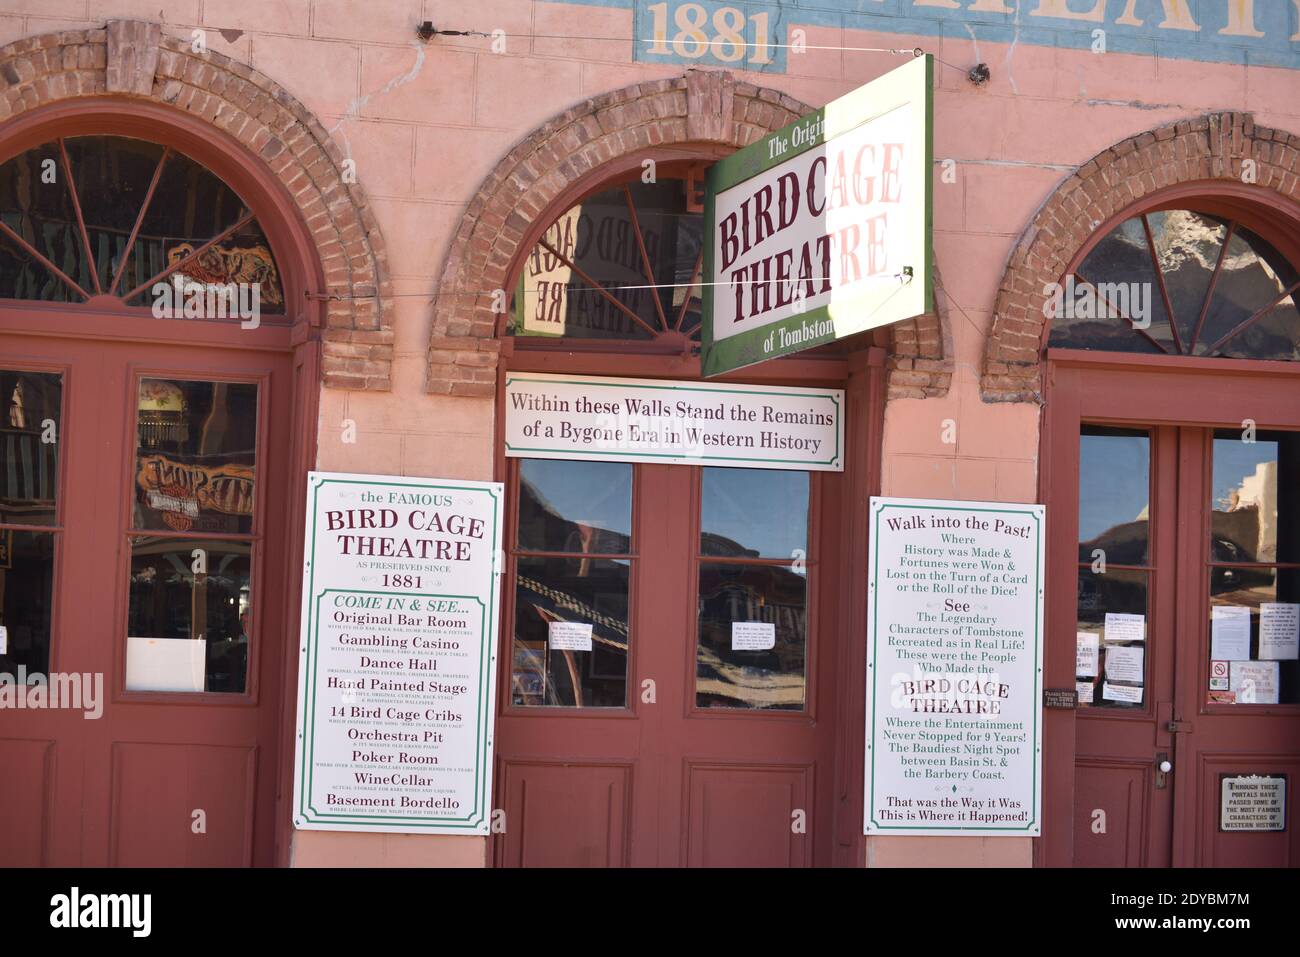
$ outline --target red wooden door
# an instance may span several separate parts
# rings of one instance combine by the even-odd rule
[[[1172,756],[1172,743],[1166,724],[1172,717],[1176,644],[1177,488],[1176,430],[1160,428],[1117,428],[1084,425],[1077,440],[1078,551],[1075,589],[1056,584],[1063,597],[1077,588],[1075,623],[1076,644],[1084,643],[1075,669],[1080,701],[1076,728],[1075,866],[1169,866],[1173,795],[1167,776],[1158,774],[1159,762]],[[1142,616],[1143,641],[1112,642],[1108,614]],[[1115,679],[1106,670],[1120,654],[1131,667],[1140,654],[1142,681]]]
[[[1300,858],[1299,817],[1290,796],[1300,765],[1300,661],[1296,656],[1294,623],[1300,590],[1300,409],[1294,401],[1292,369],[1271,363],[1195,362],[1137,373],[1133,359],[1071,356],[1054,367],[1046,480],[1054,585],[1049,602],[1049,671],[1060,681],[1072,655],[1082,703],[1073,715],[1049,714],[1049,735],[1069,720],[1073,737],[1069,768],[1058,765],[1060,737],[1048,738],[1048,809],[1070,808],[1069,841],[1044,833],[1046,863],[1088,866],[1294,866]],[[1285,811],[1256,819],[1266,829],[1242,829],[1223,817],[1225,782],[1285,782]],[[1144,615],[1145,635],[1135,642],[1119,620],[1113,635],[1107,613]],[[1088,635],[1098,638],[1095,664],[1089,664]],[[1078,577],[1074,589],[1060,585],[1070,572]]]
[[[1179,430],[1180,528],[1187,531],[1187,543],[1180,549],[1177,687],[1179,723],[1174,752],[1175,815],[1172,862],[1177,866],[1228,867],[1300,867],[1300,819],[1292,789],[1300,779],[1300,675],[1294,620],[1300,597],[1300,430],[1259,430],[1236,423],[1228,429],[1186,428]],[[1252,826],[1281,827],[1277,830],[1238,829],[1242,822],[1223,819],[1225,781],[1251,784],[1254,778],[1285,782],[1285,806],[1279,815],[1266,814]],[[1215,662],[1227,674],[1216,680]]]
[[[509,570],[515,582],[503,646],[514,645],[504,672],[497,740],[498,799],[506,815],[493,852],[497,865],[676,866],[756,865],[806,866],[829,859],[831,835],[831,707],[835,581],[822,557],[838,545],[829,517],[838,514],[842,476],[669,466],[526,461],[509,466],[515,515]],[[592,624],[592,652],[556,650],[551,629],[553,621]],[[736,649],[733,622],[771,624],[771,647]],[[773,502],[782,502],[793,516],[772,521]]]
[[[9,635],[29,639],[22,653],[31,670],[98,680],[100,715],[87,721],[81,709],[5,711],[0,746],[18,772],[6,792],[0,847],[5,862],[65,866],[271,864],[278,690],[283,659],[279,641],[286,623],[288,474],[291,371],[288,354],[10,336],[0,367],[29,391],[55,377],[60,386],[53,430],[57,470],[57,518],[47,532],[26,531],[9,511],[7,535],[50,536],[48,659],[35,655],[29,641],[39,623],[12,621]],[[11,568],[32,568],[37,555],[13,548]],[[10,595],[5,618],[32,613],[30,603],[19,609]],[[23,467],[11,442],[5,465]],[[17,442],[35,423],[10,430]],[[18,663],[14,641],[5,670]]]

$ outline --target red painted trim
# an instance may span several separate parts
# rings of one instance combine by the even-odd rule
[[[58,142],[64,173],[67,178],[67,191],[72,203],[92,279],[96,294],[100,294],[103,290],[99,280],[98,271],[81,208],[79,197],[64,141],[61,137]]]
[[[865,587],[855,587],[855,583],[865,582],[868,574],[869,497],[880,494],[883,456],[882,437],[888,382],[884,348],[874,346],[849,355],[850,369],[846,392],[845,422],[857,424],[846,432],[846,451],[841,500],[844,533],[839,536],[839,559],[843,567],[838,625],[836,705],[831,717],[837,730],[833,768],[834,805],[832,866],[865,867],[866,863],[866,840],[863,830],[865,763],[866,659],[867,612]]]

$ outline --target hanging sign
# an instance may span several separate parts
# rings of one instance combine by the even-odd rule
[[[933,62],[928,54],[915,59],[715,164],[709,172],[706,200],[703,303],[702,366],[707,377],[926,313],[931,309],[932,97]]]
[[[502,486],[498,483],[309,472],[308,486],[293,820],[300,829],[487,835],[490,822],[491,771],[490,748],[493,730]]]
[[[844,395],[842,390],[518,373],[508,373],[505,385],[505,448],[507,457],[618,461],[817,471],[843,471]]]
[[[870,504],[865,825],[866,834],[1005,836],[1037,836],[1040,832],[1043,623],[1043,506],[873,497]]]

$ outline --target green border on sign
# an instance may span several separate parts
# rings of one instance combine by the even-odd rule
[[[716,284],[713,241],[716,224],[716,195],[850,131],[895,109],[897,104],[877,114],[863,116],[833,128],[827,124],[827,111],[897,71],[892,72],[801,118],[741,150],[716,162],[708,171],[706,182],[702,283],[701,374],[709,378],[779,356],[797,353],[877,326],[909,318],[904,316],[883,317],[882,321],[853,321],[875,294],[866,291],[723,339],[714,338],[713,321]],[[933,221],[933,103],[934,57],[925,53],[924,60],[924,223],[923,262],[920,267],[923,284],[923,313],[933,309],[932,243]],[[815,119],[823,121],[819,135],[800,147],[788,149],[778,157],[771,157],[768,144]],[[808,338],[785,347],[765,346],[778,330],[788,332],[812,326]],[[836,333],[836,319],[849,328],[841,334]],[[827,326],[823,331],[815,328],[820,324]]]
[[[1042,666],[1040,662],[1041,636],[1044,592],[1042,582],[1042,518],[1036,511],[1011,508],[986,508],[955,505],[941,506],[918,502],[911,505],[886,501],[875,507],[870,531],[872,543],[876,542],[881,514],[888,509],[934,511],[956,511],[1030,516],[1038,527],[1035,542],[1035,600],[1033,713],[1032,796],[1030,820],[1025,826],[974,825],[966,826],[948,824],[924,825],[913,823],[882,824],[876,820],[875,793],[876,752],[874,748],[879,684],[878,674],[873,673],[879,636],[878,619],[880,604],[879,592],[872,600],[871,645],[869,652],[869,668],[871,723],[865,746],[871,752],[867,791],[868,799],[866,816],[875,831],[902,830],[911,832],[931,830],[953,832],[1039,832],[1039,775],[1041,748],[1039,721],[1042,694],[1041,689]],[[875,550],[875,562],[870,570],[870,587],[875,588],[878,581],[879,549]]]
[[[820,392],[734,387],[699,387],[691,383],[679,383],[662,385],[624,382],[582,381],[585,388],[597,387],[649,389],[669,391],[778,396],[782,398],[801,398],[827,400],[833,405],[836,423],[834,453],[828,460],[799,460],[748,456],[688,455],[677,453],[657,453],[632,450],[622,452],[603,449],[584,450],[565,447],[557,448],[514,446],[503,438],[503,443],[508,456],[522,456],[526,453],[561,453],[567,456],[590,456],[605,459],[612,457],[632,457],[639,460],[659,458],[681,463],[746,462],[786,465],[801,468],[813,465],[824,465],[834,468],[839,467],[841,452],[840,446],[844,425],[840,403],[836,395]],[[516,381],[563,385],[572,385],[577,379],[536,378],[526,374],[507,374],[505,387]]]
[[[305,558],[309,571],[307,585],[309,619],[306,640],[300,652],[307,657],[300,668],[303,721],[297,748],[301,761],[295,824],[334,824],[373,827],[385,824],[399,825],[404,829],[437,828],[482,834],[488,812],[492,707],[492,666],[495,661],[497,591],[499,572],[495,566],[501,503],[495,489],[481,487],[411,481],[369,481],[362,479],[320,478],[310,489],[311,540]],[[311,806],[311,775],[314,769],[316,678],[320,600],[330,592],[445,598],[474,601],[480,606],[481,630],[476,729],[474,804],[466,817],[440,818],[322,812]],[[314,562],[317,527],[317,506],[320,489],[328,484],[467,492],[487,495],[492,501],[492,524],[487,538],[493,550],[489,603],[476,596],[405,592],[378,592],[362,589],[326,588],[316,595]]]

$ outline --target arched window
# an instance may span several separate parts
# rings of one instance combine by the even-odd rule
[[[553,221],[530,251],[517,284],[505,331],[511,336],[674,343],[699,339],[701,318],[700,278],[703,250],[703,174],[701,165],[660,164],[653,182],[645,183],[638,174],[606,185],[577,202]]]
[[[1050,300],[1051,347],[1205,357],[1300,360],[1300,314],[1295,296],[1300,288],[1300,272],[1273,242],[1235,218],[1182,208],[1153,211],[1129,218],[1096,242]]]
[[[259,315],[284,316],[285,290],[269,242],[248,204],[218,176],[176,149],[140,139],[120,136],[86,135],[61,138],[26,150],[0,165],[0,299],[76,303],[109,296],[128,308],[150,308],[154,315],[171,318],[242,319],[254,303]]]

